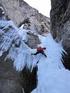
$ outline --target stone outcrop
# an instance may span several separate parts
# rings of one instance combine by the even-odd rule
[[[1,62],[0,63],[0,93],[23,93],[21,84],[20,83],[20,78],[19,75],[20,77],[19,73],[17,73],[15,69],[14,69],[12,64],[8,61],[3,61]]]
[[[51,16],[50,15],[51,19],[51,32],[54,38],[58,41],[62,41],[63,46],[65,50],[66,50],[68,54],[66,55],[65,55],[64,59],[65,61],[64,66],[65,64],[66,68],[70,69],[70,1],[68,0],[51,0],[51,14],[50,12]]]

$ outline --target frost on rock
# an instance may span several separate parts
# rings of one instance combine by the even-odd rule
[[[10,49],[12,42],[15,36],[18,34],[16,32],[15,29],[11,28],[8,27],[12,25],[10,24],[7,25],[7,22],[4,23],[4,21],[0,21],[0,28],[2,29],[0,30],[0,56],[2,56],[4,52],[7,52]],[[1,24],[1,22],[3,23]],[[6,24],[5,24],[6,23]],[[7,26],[6,25],[7,25]],[[14,34],[13,34],[14,33]]]
[[[0,28],[4,28],[5,29],[10,26],[14,28],[14,29],[18,29],[17,28],[13,22],[14,21],[8,20],[10,21],[4,20],[0,20]]]
[[[63,65],[61,59],[62,61],[62,54],[64,50],[63,50],[62,46],[58,43],[55,42],[52,37],[50,33],[44,36],[40,36],[39,34],[39,37],[41,41],[41,46],[45,46],[46,47],[46,51],[45,52],[47,56],[47,58],[43,57],[45,56],[40,55],[40,57],[39,61],[37,65],[38,65],[38,70],[37,74],[38,80],[37,88],[32,91],[31,93],[70,93],[70,87],[69,89],[70,85],[70,82],[66,82],[69,81],[70,77],[70,71],[66,70]]]
[[[25,34],[27,33],[23,32],[23,30],[20,30],[18,27],[17,28],[11,20],[9,21],[4,20],[0,20],[0,56],[1,58],[4,54],[4,60],[11,59],[12,62],[13,60],[13,64],[17,71],[19,71],[23,70],[23,69],[26,65],[28,69],[29,67],[29,70],[32,66],[32,62],[33,58],[30,51],[31,50],[24,42],[23,37],[26,41],[27,37],[26,35],[26,37],[22,34],[26,33]]]
[[[19,26],[19,30],[18,33],[24,42],[27,42],[28,38],[27,35],[28,30],[23,29],[23,26],[21,26],[20,28]]]
[[[28,66],[26,67],[30,69],[31,68],[32,58],[31,53],[30,55],[30,50],[22,41],[22,43],[19,48],[15,48],[14,46],[10,49],[8,57],[11,57],[11,59],[14,59],[14,67],[15,67],[17,71],[22,71],[25,66]]]

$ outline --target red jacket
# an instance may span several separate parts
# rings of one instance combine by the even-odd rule
[[[37,50],[37,52],[42,52],[47,48],[38,47]]]

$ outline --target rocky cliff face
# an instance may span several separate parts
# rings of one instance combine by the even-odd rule
[[[7,18],[12,20],[17,26],[21,26],[23,23],[23,28],[28,30],[32,30],[32,32],[36,32],[40,34],[47,33],[49,30],[50,32],[50,19],[47,17],[46,17],[38,12],[37,10],[31,7],[23,0],[0,0],[1,5],[3,6],[5,10],[5,14],[7,17]],[[29,46],[33,47],[31,48],[35,47],[34,48],[37,46],[35,45],[39,43],[35,41],[37,40],[34,40],[37,38],[33,35],[34,36],[30,35],[29,37],[29,41],[28,44],[33,38],[32,44],[29,44]]]
[[[49,28],[50,26],[50,22],[49,18],[46,17],[41,14],[35,9],[31,7],[23,0],[0,0],[1,3],[5,9],[6,15],[8,15],[8,16],[16,25],[20,25],[20,22],[22,24],[23,23],[26,25],[24,26],[34,31],[37,30],[39,33],[46,32],[51,28]],[[27,24],[27,22],[23,22],[26,20],[29,19],[30,23],[30,25]]]
[[[66,57],[65,55],[64,61],[65,59],[65,63],[64,63],[67,69],[68,67],[70,70],[70,1],[68,0],[51,0],[52,9],[51,10],[51,32],[54,38],[58,41],[62,40],[62,45],[63,43],[64,48],[67,52],[68,53]]]
[[[25,92],[26,93],[30,93],[36,86],[36,74],[37,68],[34,68],[34,69],[31,74],[31,72],[28,69],[24,68],[24,70],[19,72],[15,70],[18,69],[18,70],[23,68],[23,64],[21,68],[17,67],[16,69],[13,67],[13,63],[15,67],[18,60],[21,61],[23,60],[25,56],[19,59],[22,55],[25,55],[25,50],[25,49],[32,48],[36,48],[38,44],[40,44],[39,38],[38,38],[37,34],[41,34],[41,35],[50,31],[50,23],[49,18],[46,17],[38,13],[38,11],[32,8],[26,3],[22,0],[0,0],[0,93],[23,93],[23,89]],[[23,35],[28,36],[27,37],[27,40],[21,39],[20,35],[18,35],[17,31],[24,31],[23,29],[25,29],[25,31],[23,34]],[[17,27],[12,23],[14,22],[18,27]],[[26,31],[28,33],[25,35],[25,33]],[[11,21],[12,19],[13,21],[13,22]],[[27,55],[29,55],[30,54],[26,54]],[[15,61],[15,65],[14,62],[14,60]],[[25,43],[22,42],[24,41]],[[18,28],[19,27],[21,28]]]

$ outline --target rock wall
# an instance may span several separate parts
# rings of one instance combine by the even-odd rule
[[[29,28],[34,31],[36,30],[40,33],[43,31],[45,32],[50,30],[50,19],[47,17],[46,17],[38,12],[39,11],[35,9],[30,6],[23,0],[0,0],[0,2],[3,6],[5,8],[6,14],[17,26],[21,24],[19,23],[23,23],[25,19],[29,19],[30,23]],[[44,26],[45,29],[43,30],[41,32],[41,30]],[[25,26],[27,24],[26,22]]]
[[[20,83],[20,77],[19,73],[17,73],[15,69],[14,69],[12,64],[8,61],[3,61],[1,62],[0,63],[0,93],[23,93],[21,84]]]
[[[64,59],[65,61],[64,66],[65,64],[66,68],[70,69],[70,1],[68,0],[51,0],[51,10],[50,14],[51,20],[51,32],[54,38],[58,41],[62,40],[62,43],[64,48],[67,52],[69,54],[65,55]]]

